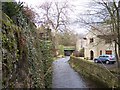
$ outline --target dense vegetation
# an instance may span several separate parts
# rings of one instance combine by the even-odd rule
[[[21,4],[23,3],[9,2],[4,2],[6,3],[2,3],[2,9],[3,13],[2,18],[2,56],[2,73],[3,71],[2,82],[3,88],[22,88],[20,87],[29,88],[35,88],[33,87],[40,88],[47,88],[51,87],[51,76],[52,70],[51,66],[52,60],[52,49],[51,34],[51,30],[47,28],[44,28],[44,32],[45,31],[42,35],[42,38],[40,32],[38,32],[34,23],[32,19],[31,21],[31,17],[33,19],[34,12],[30,9],[23,8],[25,7]],[[25,13],[28,12],[25,10],[29,10],[29,13]]]
[[[74,33],[74,31],[70,30],[64,30],[63,32],[59,32],[57,33],[57,37],[59,45],[70,46],[75,46],[76,44],[76,42],[78,38],[78,34]]]

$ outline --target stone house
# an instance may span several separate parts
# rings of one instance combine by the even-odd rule
[[[88,59],[93,60],[93,58],[100,56],[98,55],[107,54],[115,54],[114,49],[114,43],[112,41],[114,40],[111,40],[113,36],[109,34],[105,33],[105,34],[101,32],[97,31],[99,30],[93,29],[89,31],[85,36],[85,37],[79,40],[76,45],[77,49],[77,50],[81,48],[84,48],[84,57]]]

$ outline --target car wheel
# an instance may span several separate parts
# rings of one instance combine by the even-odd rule
[[[98,63],[98,61],[96,60],[93,62]]]
[[[107,64],[111,63],[107,60],[106,63]]]
[[[113,60],[112,64],[116,63],[114,62]]]

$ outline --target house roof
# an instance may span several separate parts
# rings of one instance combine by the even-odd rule
[[[99,37],[97,36],[102,36],[102,35],[106,37],[111,36],[111,27],[108,25],[99,25],[91,27],[91,31],[90,29],[89,32],[85,35],[87,36],[91,35],[90,36],[92,35],[93,36]]]
[[[109,39],[113,40],[117,37],[114,35],[97,35],[98,38],[108,40]]]

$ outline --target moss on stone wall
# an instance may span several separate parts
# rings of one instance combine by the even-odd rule
[[[28,23],[22,22],[26,25],[24,27],[16,26],[9,17],[5,14],[3,14],[2,23],[2,74],[2,82],[3,88],[9,88],[7,87],[16,88],[35,88],[33,87],[40,88],[46,88],[51,87],[51,75],[52,55],[51,50],[52,44],[50,40],[42,39],[38,36],[36,27],[32,23]]]

